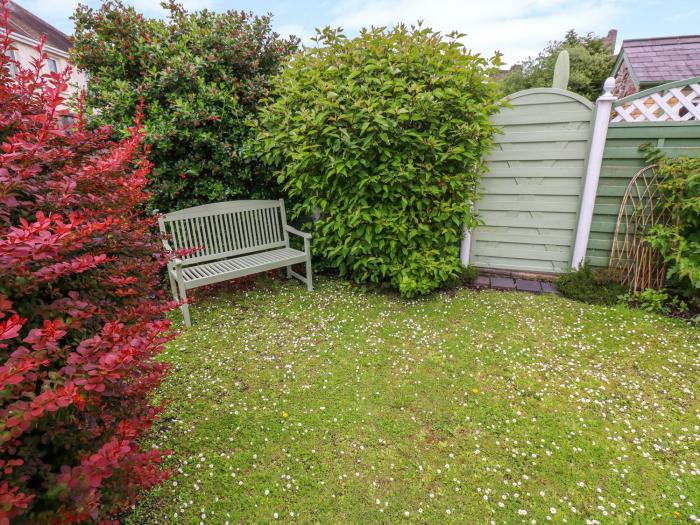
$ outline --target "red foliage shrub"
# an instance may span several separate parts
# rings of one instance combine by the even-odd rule
[[[150,165],[146,159],[138,115],[127,139],[114,143],[109,129],[87,130],[81,116],[70,126],[61,125],[68,73],[44,73],[43,43],[37,48],[42,56],[11,78],[6,54],[11,42],[0,30],[0,523],[54,523],[109,522],[135,500],[139,490],[155,485],[167,477],[159,450],[140,450],[137,440],[158,413],[147,398],[164,374],[166,368],[154,358],[173,334],[163,316],[165,306],[159,274],[163,261],[151,221],[142,214]],[[7,28],[6,0],[0,0],[0,28]]]

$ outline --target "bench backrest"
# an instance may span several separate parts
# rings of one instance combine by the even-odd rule
[[[252,200],[223,202],[199,206],[168,213],[159,218],[160,229],[175,250],[197,248],[190,254],[182,257],[184,264],[191,264],[286,246],[288,242],[288,234],[284,229],[286,222],[284,202],[280,200]]]

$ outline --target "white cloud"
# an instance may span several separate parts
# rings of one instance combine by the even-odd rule
[[[567,30],[574,28],[580,33],[593,32],[604,35],[613,27],[627,0],[594,0],[587,2],[572,0],[497,0],[493,1],[453,0],[432,0],[428,2],[417,0],[347,0],[336,5],[332,25],[338,25],[351,32],[363,27],[393,25],[399,22],[412,23],[423,20],[425,25],[446,33],[455,31],[468,34],[464,41],[469,48],[490,56],[496,50],[503,52],[505,61],[511,63],[536,54],[550,40],[561,39]]]
[[[73,21],[69,20],[79,3],[85,3],[96,9],[100,6],[100,2],[96,0],[21,0],[20,5],[48,22],[69,35],[73,32]],[[134,6],[138,12],[150,17],[163,17],[166,12],[160,4],[162,0],[125,0],[126,4]],[[192,11],[216,7],[214,0],[180,0],[181,4],[188,10]]]
[[[290,24],[286,24],[274,27],[274,30],[285,38],[292,35],[300,38],[303,44],[308,45],[312,45],[311,38],[315,35],[315,31],[310,31],[302,24],[297,24],[294,23]]]

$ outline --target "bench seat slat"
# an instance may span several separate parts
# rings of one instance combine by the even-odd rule
[[[235,214],[229,213],[225,215],[227,223],[227,228],[229,240],[231,244],[231,250],[238,250],[237,236],[238,237],[235,218]]]
[[[186,289],[194,288],[206,284],[215,283],[250,274],[299,263],[306,262],[306,253],[292,248],[283,248],[269,251],[247,255],[231,259],[189,266],[182,269]]]

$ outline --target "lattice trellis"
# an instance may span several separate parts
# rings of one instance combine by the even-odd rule
[[[653,90],[648,90],[626,97],[615,102],[611,116],[611,122],[655,122],[672,121],[677,122],[700,121],[700,77],[658,86]]]
[[[650,165],[638,171],[630,181],[623,198],[615,228],[609,266],[621,273],[622,281],[634,291],[641,291],[647,288],[659,289],[663,288],[666,269],[658,252],[644,241],[644,234],[651,227],[658,224],[667,224],[670,218],[668,212],[660,205],[658,192],[659,184],[664,181],[659,174],[656,165]]]

